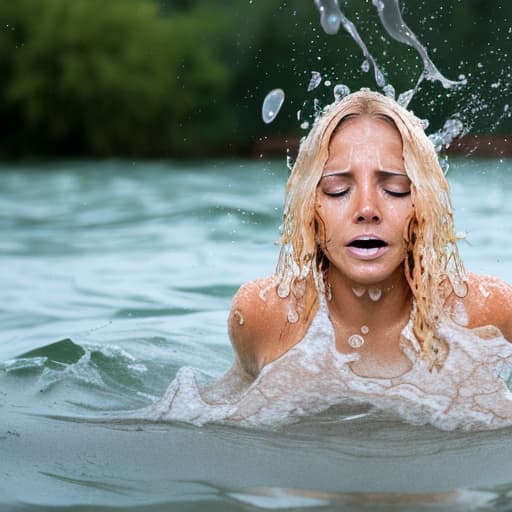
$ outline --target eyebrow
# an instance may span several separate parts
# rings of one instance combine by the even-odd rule
[[[409,178],[406,172],[396,170],[378,170],[376,171],[379,176],[387,178],[387,177],[402,176]],[[349,176],[353,174],[351,171],[345,170],[336,170],[338,171],[333,171],[326,174],[322,175],[320,179],[327,177],[336,176]]]

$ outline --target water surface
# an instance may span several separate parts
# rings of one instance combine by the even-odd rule
[[[0,503],[5,510],[39,510],[82,505],[157,510],[251,510],[261,508],[370,510],[373,502],[364,493],[441,493],[464,488],[457,496],[443,495],[444,503],[432,505],[432,495],[400,506],[395,495],[380,510],[467,510],[469,502],[480,502],[475,510],[507,510],[509,485],[512,480],[512,451],[509,431],[473,433],[441,432],[429,427],[413,427],[361,410],[336,415],[336,411],[275,432],[226,427],[105,420],[119,412],[143,407],[160,397],[180,366],[196,366],[204,383],[220,375],[230,366],[232,355],[226,331],[226,318],[232,296],[242,282],[271,273],[277,257],[281,204],[288,171],[283,161],[217,161],[191,163],[110,161],[70,162],[7,166],[0,169],[0,250],[3,297],[1,312],[0,375]],[[512,161],[453,160],[449,176],[453,191],[457,230],[468,236],[460,245],[468,269],[512,280],[512,245],[508,236],[512,223]]]

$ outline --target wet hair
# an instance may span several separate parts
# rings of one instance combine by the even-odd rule
[[[329,144],[334,133],[344,120],[361,115],[382,118],[390,121],[400,133],[406,172],[411,182],[411,196],[413,211],[406,223],[403,236],[406,249],[404,272],[416,304],[413,328],[422,354],[429,362],[430,368],[441,366],[448,353],[448,344],[437,333],[441,320],[445,317],[444,306],[447,298],[453,291],[458,296],[464,296],[467,292],[464,270],[457,248],[448,183],[441,168],[433,145],[426,135],[421,120],[393,100],[379,93],[363,90],[349,95],[325,108],[302,143],[286,187],[280,254],[274,275],[279,296],[292,298],[300,311],[307,279],[312,277],[318,292],[325,293],[324,271],[328,263],[317,241],[316,190],[329,155]]]

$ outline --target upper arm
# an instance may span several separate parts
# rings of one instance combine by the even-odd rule
[[[231,342],[237,357],[243,369],[252,376],[256,377],[264,363],[264,356],[262,342],[265,335],[265,301],[259,294],[263,289],[263,285],[261,281],[252,281],[243,285],[238,291],[234,297],[228,319],[228,331]]]
[[[500,330],[505,338],[512,342],[512,287],[505,282],[495,277],[479,276],[471,273],[469,281],[469,289],[468,294],[471,323],[470,327],[477,327],[485,325],[494,325]]]

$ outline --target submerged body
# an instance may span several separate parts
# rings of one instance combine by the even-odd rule
[[[363,91],[347,97],[324,111],[303,143],[287,186],[280,254],[275,276],[243,285],[235,297],[229,319],[229,332],[236,356],[233,369],[214,386],[200,391],[188,369],[181,371],[163,399],[152,407],[152,415],[195,422],[224,421],[253,425],[273,425],[320,412],[338,404],[369,403],[414,423],[430,423],[441,428],[497,428],[512,424],[512,396],[505,383],[512,365],[512,287],[495,278],[465,274],[456,244],[448,185],[420,121],[414,115],[380,94]]]
[[[440,327],[450,342],[450,353],[441,370],[430,371],[427,362],[422,359],[418,343],[413,332],[414,308],[399,335],[399,348],[407,362],[407,367],[388,377],[363,376],[358,372],[363,356],[357,351],[340,350],[335,327],[329,316],[328,301],[320,296],[319,304],[304,335],[291,346],[281,345],[280,353],[273,352],[270,360],[262,364],[255,377],[249,375],[238,362],[220,381],[206,388],[199,388],[192,368],[182,368],[163,398],[150,407],[148,415],[157,419],[185,421],[199,425],[216,422],[246,426],[273,427],[294,422],[301,418],[336,408],[340,417],[368,412],[368,406],[413,424],[430,424],[444,430],[460,429],[467,430],[495,429],[512,425],[512,395],[506,384],[512,369],[512,346],[495,327],[471,328],[471,322],[466,328],[454,322]],[[264,301],[259,294],[252,295],[250,290],[260,291],[269,283],[264,280],[246,286],[238,295],[234,303],[246,302],[252,298],[262,306],[251,308],[252,313],[242,319],[250,325],[265,326],[270,310],[273,318],[278,309],[286,319],[287,305],[272,289],[267,289]],[[473,284],[479,283],[475,293],[490,293],[483,298],[488,300],[497,285],[496,279],[479,279],[474,276]],[[458,305],[453,308],[455,318],[464,324],[463,306]],[[241,318],[237,313],[234,318],[239,326]]]

